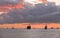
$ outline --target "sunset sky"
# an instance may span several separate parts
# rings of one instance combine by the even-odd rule
[[[49,0],[47,1],[54,2],[58,5],[60,5],[60,1],[59,3],[60,0]]]
[[[11,28],[13,25],[14,23],[15,26],[13,27],[18,28],[16,27],[20,28],[23,27],[21,28],[26,28],[26,26],[22,26],[25,24],[17,24],[20,23],[32,23],[31,26],[32,24],[32,28],[42,28],[45,26],[43,25],[47,25],[43,23],[47,23],[49,28],[52,26],[53,27],[57,27],[55,28],[60,27],[59,24],[60,26],[60,0],[0,0],[0,24],[3,24],[2,26],[0,25],[0,29],[2,27],[7,28],[7,27]],[[33,23],[37,23],[38,24],[33,24]],[[16,26],[19,25],[21,26]],[[39,26],[42,25],[41,27]],[[12,26],[10,26],[11,24]],[[42,23],[44,24],[41,24]],[[51,24],[50,25],[50,23],[51,23]],[[8,25],[9,23],[9,26]],[[36,26],[35,27],[35,25],[36,25]]]
[[[58,22],[59,24],[60,20],[60,6],[59,8],[60,4],[60,1],[59,3],[60,0],[4,0],[0,0],[0,23],[35,23],[33,22],[37,23],[41,23],[39,22],[44,23],[48,23],[46,22],[51,23],[57,23]]]

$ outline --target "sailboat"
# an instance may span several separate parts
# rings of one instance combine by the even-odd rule
[[[27,29],[31,29],[30,23],[27,27]]]

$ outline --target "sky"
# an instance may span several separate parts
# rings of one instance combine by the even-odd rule
[[[0,0],[0,23],[20,23],[24,22],[27,23],[25,22],[33,23],[37,22],[35,23],[46,22],[60,22],[60,8],[59,4],[60,6],[59,0],[41,0],[37,1],[37,0],[32,1],[32,0],[27,1],[23,0]],[[47,3],[48,2],[50,3]],[[46,6],[46,4],[47,4],[47,5]],[[58,19],[57,20],[57,18],[58,18]]]
[[[57,5],[60,5],[60,0],[47,0],[51,2],[56,2]]]

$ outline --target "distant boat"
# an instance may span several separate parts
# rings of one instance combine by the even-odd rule
[[[27,27],[27,29],[31,29],[30,23]]]
[[[51,29],[54,29],[52,26]]]
[[[55,29],[60,29],[58,27]]]
[[[47,29],[47,25],[43,28],[46,29]]]
[[[13,26],[12,29],[15,29]]]

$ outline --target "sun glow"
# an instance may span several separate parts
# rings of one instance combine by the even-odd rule
[[[2,14],[7,14],[9,12],[0,12],[0,16]]]
[[[50,2],[55,2],[57,4],[55,5],[60,5],[60,0],[47,0]]]
[[[29,3],[33,6],[36,4],[41,3],[37,0],[24,0],[24,2]]]
[[[24,2],[35,4],[40,3],[38,0],[25,0]]]
[[[46,0],[24,0],[25,3],[29,3],[33,6],[35,6],[35,4],[44,3],[44,4],[48,1]]]

